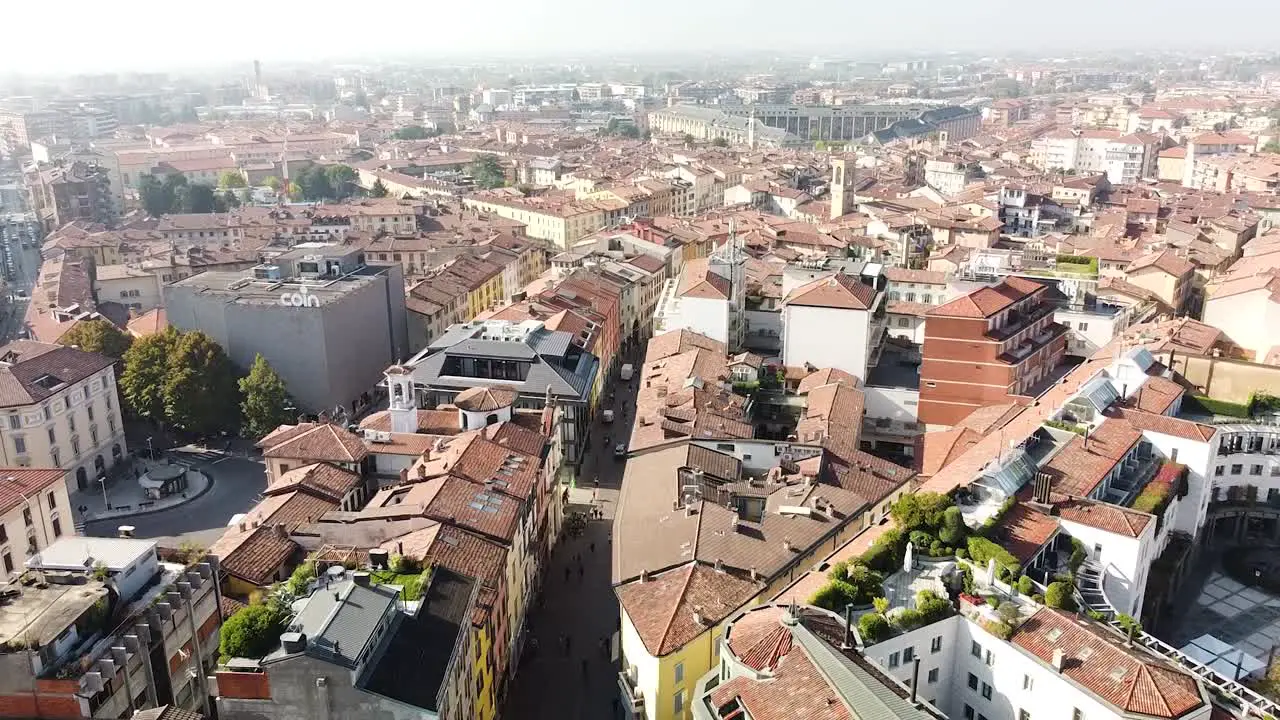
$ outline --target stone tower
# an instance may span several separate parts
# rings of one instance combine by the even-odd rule
[[[848,213],[850,179],[846,172],[846,162],[844,158],[833,157],[831,161],[832,169],[830,197],[830,219],[834,220]]]

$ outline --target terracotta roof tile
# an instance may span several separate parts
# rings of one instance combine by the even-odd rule
[[[872,306],[876,293],[875,289],[863,283],[857,278],[840,272],[830,276],[818,279],[793,289],[784,302],[788,305],[821,307],[841,309],[868,310]]]
[[[303,423],[292,426],[282,426],[266,436],[257,444],[262,448],[265,457],[274,458],[299,459],[317,462],[352,463],[361,461],[369,452],[361,438],[332,423]]]
[[[644,581],[637,579],[615,588],[619,601],[650,654],[659,657],[670,654],[727,617],[764,589],[763,583],[749,581],[730,572],[719,572],[698,562],[691,562],[655,575]]]

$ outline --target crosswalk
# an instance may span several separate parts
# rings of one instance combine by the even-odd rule
[[[212,450],[200,450],[196,448],[175,449],[170,455],[172,459],[189,463],[193,465],[210,464],[228,456],[225,453]]]

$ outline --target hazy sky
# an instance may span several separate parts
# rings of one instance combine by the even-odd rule
[[[1199,48],[1280,50],[1280,0],[1073,0],[1066,2],[1026,2],[1022,0],[838,0],[826,3],[753,0],[421,0],[405,2],[223,0],[201,3],[152,0],[0,0],[0,74],[131,69],[159,70],[246,62],[416,55],[447,56],[551,56],[590,52],[651,52],[758,49],[800,55],[919,50],[976,50],[992,55],[1024,50],[1166,49]]]

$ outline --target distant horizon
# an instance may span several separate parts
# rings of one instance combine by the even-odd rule
[[[1275,28],[1280,26],[1280,2],[1261,0],[1220,0],[1211,7],[1215,16],[1247,18],[1247,22],[1223,22],[1210,31],[1193,18],[1206,7],[1188,0],[1078,1],[1065,10],[998,0],[974,0],[962,4],[920,0],[911,5],[833,6],[820,12],[788,15],[785,7],[765,0],[706,0],[698,4],[669,1],[588,3],[581,0],[546,0],[542,4],[494,0],[475,6],[409,6],[384,12],[355,10],[338,0],[313,0],[304,10],[245,0],[226,0],[188,14],[176,14],[172,5],[155,0],[126,0],[113,4],[70,0],[68,19],[55,29],[40,31],[51,21],[47,7],[24,3],[5,8],[6,32],[0,78],[132,72],[180,72],[220,70],[259,60],[266,64],[358,64],[438,62],[468,64],[522,60],[687,58],[719,55],[794,58],[820,56],[854,60],[869,56],[940,56],[952,52],[998,58],[1033,53],[1039,57],[1146,53],[1175,54],[1197,48],[1216,54],[1276,51]]]

